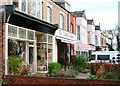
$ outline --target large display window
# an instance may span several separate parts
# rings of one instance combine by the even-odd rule
[[[40,33],[38,33],[37,36],[37,61],[38,69],[36,70],[41,71],[47,71],[48,69],[48,64],[52,62],[52,57],[53,57],[52,53],[53,49],[52,51],[53,42],[52,39],[53,41],[52,37],[54,36],[48,34]]]
[[[36,53],[35,48],[36,41],[35,38],[35,32],[36,31],[32,30],[26,28],[20,27],[14,25],[8,24],[8,59],[10,55],[11,56],[14,56],[12,55],[18,56],[22,58],[23,58],[25,65],[31,65],[31,67],[35,67],[34,66],[35,60],[35,51]],[[34,68],[33,69],[31,68],[33,70]]]

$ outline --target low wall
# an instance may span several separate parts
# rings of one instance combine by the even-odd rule
[[[73,79],[59,78],[55,78],[41,77],[37,77],[23,76],[12,76],[9,75],[5,76],[5,77],[4,81],[6,85],[17,85],[15,84],[20,85],[31,85],[29,86],[36,85],[43,85],[41,86],[46,85],[57,85],[55,84],[60,85],[71,85],[69,86],[73,85],[74,86],[74,85],[87,86],[85,85],[90,86],[95,86],[99,85],[102,86],[100,85],[104,86],[108,86],[106,85],[113,86],[120,86],[120,81],[106,80],[92,80],[78,79]]]

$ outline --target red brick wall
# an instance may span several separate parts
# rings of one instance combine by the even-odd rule
[[[75,34],[76,34],[75,31],[76,33],[76,28],[75,30],[76,26],[76,19],[75,15],[71,13],[70,16],[70,25],[74,26],[72,28],[72,33]],[[74,55],[74,45],[72,43],[71,47],[72,51],[71,51]]]
[[[5,59],[4,61],[5,55],[5,11],[0,11],[0,77],[1,79],[4,72],[4,67]],[[0,7],[0,9],[3,9],[5,7]]]
[[[70,16],[70,24],[74,25],[73,26],[72,31],[73,34],[75,34],[76,30],[75,31],[76,23],[76,19],[75,15],[71,13]]]
[[[54,85],[52,84],[57,85],[55,84],[60,85],[71,85],[69,86],[73,85],[72,86],[78,85],[82,86],[80,85],[85,86],[99,86],[97,85],[102,86],[100,85],[105,86],[120,86],[120,81],[106,80],[92,80],[78,79],[73,79],[59,78],[51,78],[45,77],[47,78],[43,77],[36,77],[22,76],[5,76],[5,80],[4,78],[5,83],[12,86],[12,84],[15,85],[15,84],[20,85],[32,85],[30,86],[38,84],[36,85],[43,85],[41,86],[46,85]]]

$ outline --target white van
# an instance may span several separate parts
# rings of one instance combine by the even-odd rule
[[[113,57],[116,58],[114,59],[116,64],[117,56],[119,53],[118,51],[97,51],[95,52],[94,52],[90,55],[89,60],[89,62],[112,62],[113,61]]]

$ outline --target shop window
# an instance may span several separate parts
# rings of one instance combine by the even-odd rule
[[[19,28],[19,38],[27,39],[26,38],[26,30],[21,28]]]
[[[48,34],[48,43],[52,43],[52,36],[49,36]]]
[[[40,42],[47,42],[47,35],[45,34],[41,34],[37,36],[40,36],[38,37],[37,37],[37,41]]]
[[[8,39],[8,56],[11,55],[18,55],[22,57],[23,58],[25,58],[25,42],[21,41],[14,40],[10,39]]]
[[[8,36],[15,37],[17,37],[17,27],[11,26],[9,24],[8,29]]]
[[[27,34],[28,32],[27,37],[29,40],[34,40],[34,33],[35,32],[31,31],[28,30]]]

